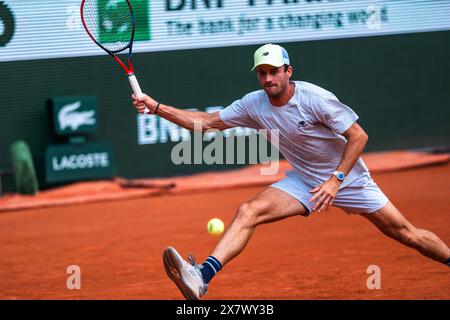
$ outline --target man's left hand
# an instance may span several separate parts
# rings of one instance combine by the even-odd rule
[[[310,199],[310,203],[316,201],[313,207],[313,211],[317,210],[320,212],[327,211],[332,204],[335,198],[340,186],[341,182],[333,176],[319,186],[310,190],[310,193],[314,193],[314,196]]]

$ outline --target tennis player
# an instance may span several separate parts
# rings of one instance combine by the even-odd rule
[[[357,122],[358,116],[354,111],[344,104],[332,93],[316,85],[302,81],[290,81],[293,71],[287,51],[279,45],[266,44],[254,52],[254,67],[262,90],[251,92],[221,111],[210,113],[181,110],[158,102],[145,94],[140,100],[133,95],[131,99],[138,112],[143,113],[146,106],[151,112],[190,130],[194,130],[194,123],[201,123],[201,130],[216,129],[221,130],[237,126],[271,130],[279,129],[279,151],[292,166],[292,171],[288,171],[285,178],[270,186],[239,207],[234,219],[208,258],[199,266],[191,255],[186,262],[173,247],[168,247],[163,254],[163,262],[167,273],[177,286],[186,299],[200,299],[206,292],[211,279],[227,264],[242,252],[258,225],[272,222],[293,216],[308,216],[314,212],[323,212],[333,205],[348,213],[359,214],[369,220],[384,234],[432,259],[450,266],[450,248],[432,232],[413,226],[389,200],[373,180],[366,165],[360,157],[369,137]]]

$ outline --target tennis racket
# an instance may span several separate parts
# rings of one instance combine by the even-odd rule
[[[130,1],[128,0],[106,0],[102,1],[94,0],[82,0],[80,10],[82,23],[89,37],[101,48],[114,58],[119,65],[123,68],[127,75],[134,94],[138,97],[142,97],[142,92],[134,72],[132,57],[134,52],[132,52],[135,30],[135,19]],[[116,55],[128,49],[128,66]],[[149,109],[145,108],[144,113],[148,113]]]

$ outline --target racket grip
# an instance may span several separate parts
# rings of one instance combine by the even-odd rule
[[[133,73],[132,73],[128,75],[128,78],[133,91],[135,95],[139,98],[143,96],[142,92],[136,77]],[[144,114],[145,114],[149,113],[149,109],[146,107],[144,110]]]

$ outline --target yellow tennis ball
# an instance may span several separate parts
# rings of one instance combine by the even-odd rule
[[[224,224],[221,220],[217,218],[212,218],[214,219],[209,220],[207,225],[207,229],[209,233],[215,235],[219,235],[223,233],[224,229]]]

